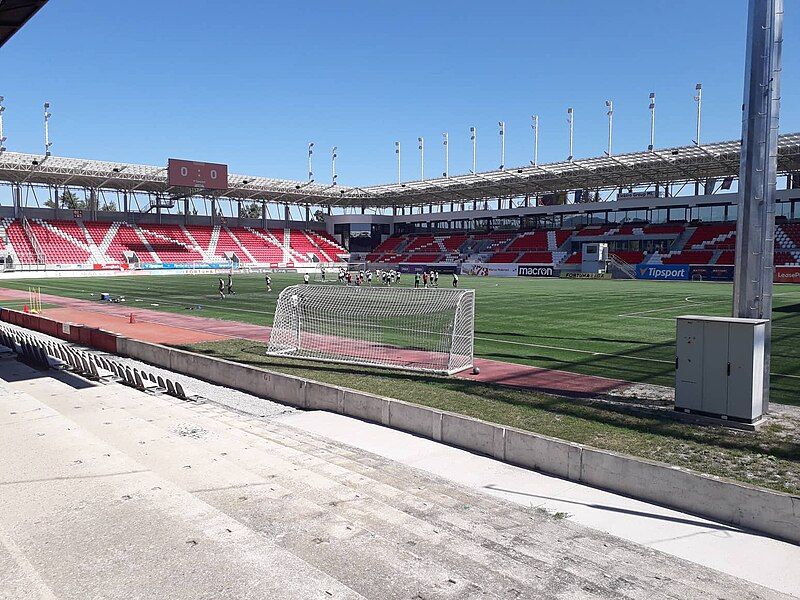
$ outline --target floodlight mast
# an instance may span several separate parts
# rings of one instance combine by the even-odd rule
[[[313,173],[312,158],[313,152],[314,142],[310,142],[308,145],[308,180],[309,182],[313,181]]]
[[[420,152],[420,167],[421,171],[420,180],[423,181],[425,180],[424,173],[424,137],[418,137],[418,148]]]
[[[476,127],[472,126],[470,128],[470,138],[472,145],[472,169],[471,171],[473,174],[476,173],[476,138],[477,134]]]
[[[538,163],[538,155],[539,133],[539,119],[538,115],[534,115],[531,117],[532,121],[532,127],[534,134],[534,144],[533,161],[530,163],[535,167]]]
[[[7,139],[4,134],[3,117],[3,112],[5,111],[5,107],[3,106],[4,98],[3,96],[0,96],[0,155],[5,152],[6,148],[4,144]]]
[[[762,411],[767,414],[769,403],[772,295],[774,262],[775,194],[777,175],[778,132],[780,99],[781,53],[783,38],[783,0],[749,0],[742,134],[739,181],[739,193],[734,281],[733,317],[767,319],[764,343],[765,354]]]
[[[337,149],[337,145],[332,148],[331,155],[332,179],[332,185],[336,185],[338,176],[336,170]]]
[[[49,120],[52,115],[49,111],[50,106],[50,102],[44,102],[44,130],[45,152],[45,156],[51,156],[50,149],[52,143],[49,138]]]
[[[401,146],[399,141],[395,141],[395,150],[397,161],[397,180],[398,184],[401,183]]]
[[[501,145],[501,153],[499,169],[504,171],[505,161],[505,121],[498,121],[499,133]]]
[[[446,178],[449,177],[449,153],[448,136],[449,138],[447,131],[442,133],[443,138],[443,142],[445,161],[445,169],[442,175]]]
[[[695,88],[696,92],[694,99],[696,103],[696,133],[694,142],[697,146],[701,146],[701,124],[702,102],[702,83],[697,83]]]
[[[570,163],[573,159],[573,145],[574,123],[574,113],[572,107],[567,107],[567,120],[569,128],[569,154],[567,159]]]
[[[613,122],[613,100],[606,100],[605,104],[607,108],[608,124],[608,145],[607,154],[609,157],[612,156],[612,144]]]
[[[649,96],[650,102],[649,106],[650,114],[650,136],[649,140],[648,151],[653,151],[654,149],[655,120],[655,93],[651,92]]]

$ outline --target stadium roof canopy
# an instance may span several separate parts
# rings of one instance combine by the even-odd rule
[[[37,12],[47,3],[47,0],[0,0],[0,48]]]
[[[517,198],[569,190],[622,188],[738,176],[740,141],[729,141],[700,146],[696,145],[514,168],[393,184],[364,187],[352,187],[231,174],[228,179],[229,189],[214,192],[167,186],[167,166],[151,166],[9,152],[0,154],[0,182],[93,188],[173,196],[192,195],[295,204],[383,207],[465,202],[498,198]],[[778,172],[782,174],[800,171],[800,132],[779,136]]]

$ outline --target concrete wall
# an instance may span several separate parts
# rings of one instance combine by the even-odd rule
[[[800,497],[788,495],[696,473],[689,470],[571,443],[533,433],[375,395],[277,373],[175,349],[119,338],[118,352],[153,364],[300,408],[330,411],[391,427],[531,469],[760,532],[800,544]]]
[[[171,370],[299,408],[330,411],[391,427],[531,469],[767,534],[777,538],[800,544],[800,497],[772,491],[697,473],[681,468],[584,446],[451,413],[232,362],[158,345],[128,339],[120,336],[117,340],[117,353]],[[3,308],[0,318],[13,323],[30,316]],[[23,326],[38,328],[42,321],[28,318]]]

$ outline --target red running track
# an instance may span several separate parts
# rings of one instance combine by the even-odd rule
[[[169,313],[122,304],[96,302],[42,294],[42,303],[63,307],[54,310],[54,316],[65,317],[70,314],[63,309],[73,309],[74,317],[70,321],[98,327],[132,338],[152,342],[170,344],[192,343],[225,339],[244,339],[267,343],[271,327],[241,323],[191,315]],[[464,379],[562,395],[585,396],[594,396],[629,387],[633,384],[627,381],[517,364],[480,358],[475,358],[475,364],[480,370],[480,374],[474,376],[470,370],[464,371],[455,376]],[[27,300],[29,293],[19,290],[1,289],[0,299]],[[419,361],[418,352],[409,350],[392,353],[392,358],[401,359],[404,352],[408,354],[405,358],[410,365]],[[128,317],[133,312],[138,324],[129,324]]]

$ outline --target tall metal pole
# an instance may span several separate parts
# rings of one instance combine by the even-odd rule
[[[3,112],[5,111],[5,107],[3,105],[4,97],[0,95],[0,156],[6,149],[4,144],[7,139],[4,134],[3,121]]]
[[[606,100],[605,104],[607,108],[608,124],[608,144],[607,155],[612,157],[612,144],[613,122],[613,100]]]
[[[337,146],[333,146],[331,154],[332,176],[332,184],[336,186],[338,176],[336,170],[336,160],[338,156],[337,153]]]
[[[471,125],[470,130],[470,137],[472,145],[472,169],[471,171],[473,174],[476,173],[476,138],[477,132],[475,127]]]
[[[774,234],[780,92],[781,55],[783,36],[783,0],[749,0],[748,30],[743,112],[742,143],[739,180],[739,203],[737,227],[733,312],[733,317],[771,319],[772,303]],[[766,414],[769,405],[771,322],[767,326],[764,343],[765,355],[762,410]]]
[[[313,175],[312,158],[313,152],[314,142],[310,142],[308,145],[308,181],[313,181]]]
[[[501,147],[501,151],[500,164],[499,169],[503,171],[505,164],[505,121],[500,121],[498,122]]]
[[[445,157],[445,169],[443,173],[443,177],[449,177],[449,146],[448,142],[449,140],[449,136],[447,132],[443,132],[443,142]]]
[[[418,137],[418,148],[420,152],[420,158],[421,180],[425,180],[424,173],[424,137]]]
[[[401,181],[401,147],[399,141],[395,141],[395,149],[397,161],[397,180],[399,184]]]
[[[567,160],[571,162],[573,159],[573,144],[574,122],[574,115],[572,107],[568,107],[567,112],[567,119],[569,127],[569,154]]]
[[[538,115],[532,115],[532,127],[534,134],[534,145],[533,160],[531,164],[535,166],[538,164],[538,156],[539,134],[539,119]]]
[[[655,123],[655,93],[651,92],[649,96],[650,102],[649,106],[650,114],[650,136],[649,140],[648,151],[653,151],[654,147]]]
[[[702,84],[697,82],[696,87],[696,92],[694,99],[696,102],[696,133],[694,142],[697,146],[701,146],[701,124],[702,102]]]
[[[50,148],[52,144],[49,139],[49,120],[52,115],[49,111],[50,106],[50,102],[44,102],[44,130],[45,152],[45,156],[50,156]]]

